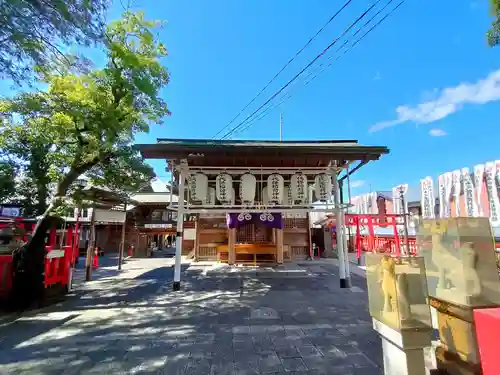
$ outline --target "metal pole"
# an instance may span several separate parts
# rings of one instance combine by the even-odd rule
[[[125,215],[123,224],[122,225],[121,241],[120,246],[119,253],[118,266],[118,270],[121,270],[122,268],[123,259],[124,255],[125,238],[126,230],[126,219],[127,205],[128,204],[124,203],[124,211]]]
[[[96,239],[95,220],[95,205],[93,205],[92,209],[91,222],[90,220],[91,227],[91,231],[89,244],[87,248],[86,261],[86,281],[91,281],[92,277],[92,266]]]
[[[405,249],[403,253],[405,256],[409,256],[409,240],[408,229],[407,214],[405,205],[404,190],[402,187],[399,189],[400,195],[400,201],[402,206],[403,216],[404,233],[405,243]]]
[[[181,258],[182,250],[183,223],[184,223],[184,192],[184,183],[185,177],[184,172],[182,169],[179,173],[179,182],[178,209],[176,241],[175,263],[174,270],[174,274],[173,291],[180,291]]]
[[[350,269],[349,251],[348,244],[347,229],[345,215],[345,213],[342,209],[341,214],[342,219],[341,228],[341,234],[342,234],[341,238],[343,242],[343,246],[345,254],[344,263],[345,261],[346,284],[346,288],[351,288]],[[342,203],[344,202],[343,185],[342,183],[339,183],[340,195],[340,202]]]
[[[350,283],[347,280],[348,275],[346,274],[345,263],[346,254],[345,253],[344,242],[343,237],[345,233],[343,231],[343,212],[341,208],[340,190],[339,183],[337,179],[337,175],[335,170],[332,177],[332,182],[334,193],[334,199],[336,218],[337,245],[337,249],[339,261],[340,288],[347,288]]]

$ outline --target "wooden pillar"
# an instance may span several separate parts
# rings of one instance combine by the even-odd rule
[[[283,247],[284,243],[283,238],[284,234],[284,230],[282,229],[276,229],[276,260],[278,264],[282,264],[284,260],[284,251]]]
[[[124,216],[124,222],[122,223],[121,240],[119,248],[118,271],[119,270],[121,270],[124,256],[125,246],[126,226],[126,219],[127,205],[125,202],[123,206]]]
[[[234,264],[236,259],[235,247],[236,241],[236,230],[237,229],[233,228],[232,229],[228,229],[228,264]]]
[[[90,220],[91,227],[90,240],[87,248],[86,261],[86,276],[85,281],[92,281],[92,267],[94,254],[96,243],[96,239],[95,216],[95,211],[96,209],[94,204],[92,208],[91,222]]]

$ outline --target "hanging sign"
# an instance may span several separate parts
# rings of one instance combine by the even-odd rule
[[[500,226],[500,200],[498,194],[495,178],[497,171],[497,167],[496,163],[492,162],[485,163],[485,178],[489,204],[490,220],[492,226]]]

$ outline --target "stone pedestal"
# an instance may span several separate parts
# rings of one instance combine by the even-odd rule
[[[406,330],[398,331],[381,322],[373,318],[373,328],[378,333],[381,338],[382,342],[384,365],[384,375],[426,375],[424,349],[431,345],[431,329]]]
[[[474,318],[474,308],[470,306],[461,305],[430,296],[429,301],[431,307],[435,308],[437,312],[437,320],[439,333],[441,344],[436,350],[436,358],[437,368],[442,374],[457,375],[478,375],[482,374],[480,363],[479,352],[476,336],[476,330]]]

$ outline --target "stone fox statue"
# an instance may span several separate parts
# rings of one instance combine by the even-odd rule
[[[381,287],[384,297],[384,303],[383,312],[391,312],[396,311],[397,298],[395,266],[396,264],[395,260],[392,257],[386,256],[382,258],[380,266],[380,277]]]
[[[398,311],[398,298],[399,300],[399,306],[400,320],[411,319],[411,313],[409,299],[409,286],[406,272],[398,275],[397,276],[395,270],[396,262],[394,258],[388,256],[381,259],[381,286],[384,297],[384,303],[383,312],[393,312]]]
[[[438,288],[443,289],[454,287],[460,292],[472,295],[479,295],[481,292],[481,285],[479,276],[476,269],[478,258],[477,254],[473,248],[473,244],[469,242],[463,243],[459,250],[460,254],[460,259],[453,255],[446,247],[442,245],[441,239],[439,235],[433,235],[432,242],[433,246],[432,261],[438,269],[439,275]]]

